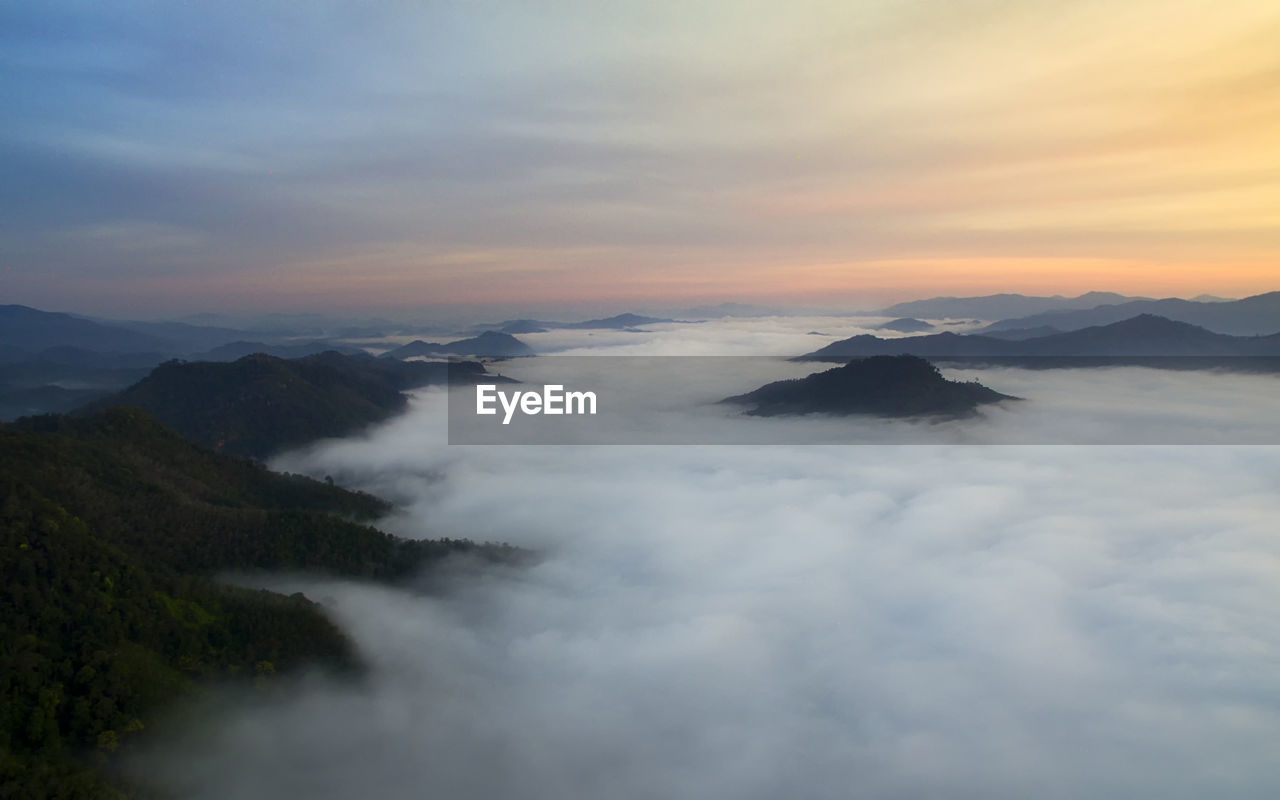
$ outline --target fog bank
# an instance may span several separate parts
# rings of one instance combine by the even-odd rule
[[[160,749],[141,768],[189,798],[823,798],[1271,798],[1280,782],[1273,744],[1280,739],[1280,538],[1280,449],[1272,447],[964,446],[576,446],[450,447],[443,442],[443,396],[419,396],[409,414],[369,434],[284,456],[275,467],[334,477],[398,501],[402,510],[381,525],[397,535],[507,541],[540,551],[541,562],[515,573],[459,572],[446,589],[418,592],[335,581],[278,579],[271,585],[322,600],[372,664],[369,679],[353,687],[311,677],[276,699],[232,699],[218,722]],[[1109,379],[1125,401],[1091,410],[1099,428],[1167,424],[1170,414],[1204,425],[1233,424],[1210,403],[1186,405],[1178,392],[1207,391],[1208,376],[1116,372]],[[994,388],[1021,393],[1068,378],[1009,369],[982,376]],[[1131,404],[1164,395],[1166,407]],[[817,431],[831,421],[797,420]]]

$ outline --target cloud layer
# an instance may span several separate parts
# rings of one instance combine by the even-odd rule
[[[425,399],[410,414],[370,434],[283,457],[276,466],[325,473],[399,501],[403,511],[383,524],[400,535],[507,541],[539,550],[540,564],[511,574],[459,570],[416,593],[343,582],[277,578],[272,585],[322,600],[374,665],[368,680],[356,687],[310,678],[275,700],[229,698],[221,718],[189,740],[174,740],[142,766],[187,797],[762,798],[1265,798],[1280,784],[1273,744],[1280,735],[1277,604],[1280,600],[1279,451],[1273,447],[449,447],[441,443],[441,405]],[[1184,389],[1207,376],[1171,375]]]

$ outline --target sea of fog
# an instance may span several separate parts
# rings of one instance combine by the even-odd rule
[[[1275,377],[1128,369],[946,371],[1029,399],[971,423],[982,435],[909,445],[449,446],[445,429],[446,392],[420,392],[409,413],[360,437],[323,443],[276,459],[276,468],[325,475],[394,500],[401,510],[379,525],[401,536],[503,541],[537,550],[538,562],[523,569],[480,571],[461,563],[420,590],[291,576],[261,576],[259,584],[319,599],[372,665],[366,679],[351,684],[312,674],[272,696],[231,694],[208,724],[168,740],[139,765],[145,774],[188,798],[1096,798],[1273,798],[1280,786],[1280,491],[1280,448],[1270,446],[1113,445],[1117,431],[1169,442],[1190,424],[1248,441],[1274,435]],[[536,348],[624,355],[793,355],[849,333],[849,320],[771,319],[657,327],[646,332],[554,332],[526,337]],[[841,420],[783,419],[805,443],[825,441]],[[539,358],[500,367],[536,380]],[[699,392],[718,392],[760,376],[738,374]],[[715,424],[748,426],[772,421],[722,414]],[[1063,445],[1004,445],[1031,436]],[[677,390],[663,414],[680,416]]]

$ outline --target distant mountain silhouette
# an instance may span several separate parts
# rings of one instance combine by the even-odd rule
[[[906,333],[916,333],[934,330],[935,326],[927,322],[913,318],[908,317],[896,319],[875,327],[881,330],[891,330]]]
[[[545,324],[535,320],[522,319],[505,322],[501,326],[497,326],[497,330],[500,332],[514,335],[546,332],[548,329]]]
[[[426,356],[445,356],[450,355],[496,357],[512,357],[534,355],[534,350],[510,334],[493,331],[487,331],[475,337],[442,344],[417,340],[385,353],[384,357],[399,359]]]
[[[575,323],[565,323],[558,326],[563,328],[584,330],[599,329],[622,329],[654,324],[676,322],[672,319],[651,317],[629,313],[625,313],[606,318],[589,320]]]
[[[29,387],[16,387],[8,386],[0,387],[0,421],[7,421],[34,414],[67,412],[106,394],[103,390],[88,388],[73,389],[53,384],[43,384]]]
[[[64,313],[48,312],[20,305],[2,305],[0,309],[0,341],[6,345],[5,350],[35,352],[52,347],[66,346],[107,353],[156,351],[171,354],[178,352],[173,343],[163,338],[117,326],[104,324]]]
[[[1215,332],[1240,336],[1268,335],[1280,330],[1280,292],[1272,292],[1231,301],[1199,302],[1173,298],[1157,300],[1138,300],[1117,304],[1102,305],[1087,310],[1065,311],[1052,311],[1025,316],[1007,315],[1014,318],[1002,318],[980,333],[1046,325],[1065,331],[1113,323],[1142,314],[1150,314],[1203,327]]]
[[[234,361],[248,355],[263,354],[286,359],[300,358],[325,352],[337,352],[347,355],[356,355],[366,352],[359,348],[341,345],[325,340],[318,340],[310,342],[291,344],[270,344],[252,341],[235,341],[221,345],[203,353],[193,356],[192,360],[211,361]]]
[[[416,330],[416,326],[402,324],[383,318],[352,319],[343,314],[299,313],[263,313],[242,312],[233,314],[223,313],[202,313],[189,315],[182,318],[198,329],[232,329],[238,331],[237,335],[224,338],[205,347],[240,339],[263,339],[275,341],[281,338],[308,337],[312,339],[379,338],[389,332],[404,333]],[[167,326],[174,323],[159,323]]]
[[[885,316],[920,317],[932,319],[968,317],[991,320],[1030,315],[1054,310],[1089,309],[1103,304],[1124,302],[1143,299],[1107,292],[1090,292],[1077,297],[1051,296],[1028,296],[1017,294],[1000,294],[976,297],[939,297],[895,304],[874,313]]]
[[[994,331],[990,330],[984,330],[983,335],[1005,340],[1022,340],[1059,334],[1065,332],[1050,326],[1038,326],[1031,328],[1020,328]]]
[[[1215,333],[1202,327],[1149,314],[1143,314],[1107,325],[1096,326],[1054,335],[1029,339],[1022,341],[1032,355],[1153,356],[1219,356],[1280,355],[1280,335],[1268,337],[1238,337]]]
[[[295,360],[286,360],[264,355],[250,355],[233,362],[165,362],[138,383],[117,394],[96,401],[76,412],[84,415],[115,406],[138,407],[191,440],[221,452],[262,459],[280,451],[318,439],[346,435],[402,412],[408,404],[402,390],[447,381],[505,380],[486,374],[482,365],[472,362],[446,363],[405,362],[330,352]]]
[[[248,337],[248,331],[226,327],[195,325],[181,322],[167,321],[145,321],[97,319],[92,320],[102,324],[118,327],[155,337],[169,343],[174,352],[191,353],[209,349],[223,344]]]
[[[895,417],[936,415],[960,416],[972,413],[978,405],[1016,398],[1005,395],[977,383],[962,383],[945,379],[933,364],[915,355],[869,357],[799,379],[774,382],[746,394],[728,398],[724,402],[750,406],[748,414],[766,416],[818,413],[839,415],[862,414]]]
[[[515,334],[540,333],[555,329],[580,330],[624,330],[650,324],[677,322],[677,320],[639,315],[632,313],[625,313],[606,318],[588,320],[580,322],[565,322],[524,319],[509,320],[496,324],[484,324],[476,326],[472,329],[495,330],[502,333]]]
[[[55,346],[28,355],[18,363],[53,365],[102,369],[127,369],[150,368],[171,357],[161,352],[135,352],[103,353],[72,346]]]
[[[30,351],[14,346],[8,344],[4,342],[0,342],[0,364],[19,362],[28,359],[30,355]]]
[[[1006,341],[992,338],[943,332],[938,334],[885,339],[869,334],[863,334],[833,342],[796,360],[860,358],[878,355],[898,355],[907,354],[928,357],[947,356],[1012,355],[1016,348]]]
[[[885,339],[869,335],[858,336],[832,343],[801,358],[815,359],[904,354],[933,357],[1205,357],[1280,356],[1280,334],[1262,337],[1240,337],[1218,334],[1200,327],[1151,315],[1140,315],[1116,323],[1063,333],[1013,340],[981,335],[961,335],[948,332],[932,335]]]
[[[37,353],[20,352],[18,357],[8,362],[0,362],[0,422],[32,414],[63,412],[87,403],[96,398],[124,388],[146,375],[149,370],[170,356],[160,353],[99,353],[68,345],[45,348]]]

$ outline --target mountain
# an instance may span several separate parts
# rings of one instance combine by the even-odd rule
[[[407,362],[330,352],[295,360],[286,360],[264,355],[247,356],[234,362],[166,362],[128,389],[90,404],[81,413],[94,413],[116,405],[142,409],[191,440],[221,452],[260,459],[319,438],[343,436],[396,415],[407,408],[406,389],[446,382],[501,381],[475,362],[445,363]]]
[[[55,384],[44,384],[39,386],[23,387],[0,387],[0,421],[9,420],[40,413],[64,413],[101,397],[107,392],[101,390],[82,388],[69,388]]]
[[[677,322],[677,320],[639,315],[632,313],[625,313],[606,318],[588,320],[580,322],[562,322],[527,319],[508,320],[497,324],[487,324],[477,325],[474,329],[486,329],[508,334],[540,333],[555,329],[584,330],[624,330],[650,324]]]
[[[899,303],[873,313],[880,316],[919,317],[933,319],[971,317],[988,320],[995,320],[1018,316],[1024,316],[1056,310],[1077,309],[1088,309],[1105,304],[1121,303],[1146,298],[1135,298],[1109,292],[1090,292],[1077,297],[1051,296],[1028,296],[1017,294],[1000,294],[976,297],[942,297]]]
[[[25,353],[18,361],[0,364],[0,421],[38,413],[65,412],[112,392],[122,389],[142,378],[166,357],[158,353],[96,353],[72,346],[57,346],[35,353]]]
[[[497,327],[498,332],[510,334],[514,335],[547,332],[546,324],[536,320],[523,319],[506,322]]]
[[[0,342],[0,364],[19,362],[27,359],[30,355],[29,351],[8,344],[4,342]]]
[[[533,355],[534,351],[527,345],[509,334],[493,331],[487,331],[475,337],[442,344],[417,340],[387,352],[382,356],[398,359],[426,356],[436,356],[455,355],[489,357],[513,357]]]
[[[192,360],[209,361],[233,361],[248,355],[263,354],[286,359],[294,359],[331,351],[347,355],[357,355],[366,352],[360,348],[338,345],[326,340],[318,340],[304,343],[286,344],[269,344],[261,342],[239,340],[227,343],[200,354],[193,356]]]
[[[133,384],[149,372],[150,368],[100,368],[88,366],[83,367],[49,362],[32,361],[0,365],[0,422],[35,413],[44,413],[64,411]],[[79,398],[79,402],[67,407],[66,403],[73,395]]]
[[[555,324],[555,327],[582,330],[611,329],[624,329],[638,327],[644,325],[675,322],[677,320],[639,315],[631,313],[625,313],[606,318],[589,320],[575,323],[563,323]]]
[[[1238,337],[1219,334],[1194,325],[1149,314],[1142,314],[1116,323],[1024,340],[1020,343],[1033,355],[1137,356],[1221,356],[1280,355],[1280,335],[1269,337]]]
[[[1215,332],[1240,336],[1266,335],[1280,330],[1280,292],[1272,292],[1231,301],[1201,302],[1172,298],[1157,300],[1138,300],[1117,304],[1102,305],[1087,310],[1055,311],[999,320],[980,332],[988,332],[1045,325],[1066,331],[1116,322],[1141,314],[1150,314],[1203,327]]]
[[[1005,340],[1022,340],[1053,335],[1064,332],[1050,326],[1038,326],[1031,328],[1018,328],[1003,330],[985,330],[983,335]]]
[[[149,369],[170,357],[160,352],[134,352],[102,353],[75,346],[65,345],[50,347],[28,355],[21,363],[53,365],[68,367],[103,369]]]
[[[69,346],[96,352],[110,353],[155,351],[171,354],[181,352],[173,343],[163,338],[117,326],[99,323],[64,313],[42,311],[22,305],[2,305],[0,309],[0,342],[4,342],[6,349],[34,352],[53,347]]]
[[[896,319],[878,326],[877,329],[882,330],[890,330],[907,333],[915,333],[934,330],[935,326],[929,323],[910,317]]]
[[[175,352],[192,353],[212,348],[225,343],[246,338],[247,331],[227,327],[195,325],[180,322],[166,321],[122,321],[95,318],[93,321],[145,334],[170,343]]]
[[[444,356],[449,354],[449,345],[433,342],[428,342],[421,340],[416,340],[395,348],[384,353],[382,357],[399,360],[431,356]]]
[[[752,406],[746,413],[761,416],[790,415],[816,413],[841,415],[866,414],[894,417],[933,415],[957,416],[972,413],[978,405],[1016,398],[1001,394],[977,383],[962,383],[945,379],[931,363],[915,355],[869,357],[799,379],[774,382],[746,394],[728,398],[723,402]]]
[[[806,359],[839,358],[905,354],[939,358],[970,357],[1212,357],[1229,358],[1251,356],[1280,357],[1280,334],[1262,337],[1240,337],[1218,334],[1200,327],[1151,315],[1140,315],[1113,324],[1018,340],[1010,340],[983,335],[960,335],[948,332],[932,335],[887,339],[864,334],[835,342],[801,358]]]
[[[962,335],[949,332],[937,334],[885,339],[868,334],[864,334],[833,342],[817,350],[800,357],[796,360],[811,360],[855,358],[883,355],[900,355],[907,354],[925,357],[939,357],[1009,355],[1022,354],[1015,343],[984,336]]]
[[[0,723],[0,796],[9,797],[123,798],[135,789],[114,783],[115,765],[161,723],[175,701],[200,693],[203,686],[239,681],[269,692],[275,677],[311,663],[349,674],[360,667],[352,644],[307,597],[238,588],[213,580],[226,571],[304,570],[367,580],[402,580],[456,552],[492,561],[512,561],[517,551],[463,541],[409,541],[389,536],[363,523],[391,510],[382,500],[305,478],[273,473],[250,461],[223,456],[191,444],[139,411],[117,409],[85,418],[39,417],[0,427]]]
[[[202,313],[189,315],[183,318],[194,328],[207,330],[212,329],[232,330],[237,335],[225,336],[219,341],[204,345],[203,349],[234,340],[247,338],[246,334],[272,341],[284,338],[310,337],[314,339],[327,338],[380,338],[389,332],[403,332],[420,329],[417,325],[406,325],[382,318],[353,318],[343,315],[332,315],[316,313],[263,313],[242,312],[234,314],[216,313]],[[140,325],[157,324],[169,325],[173,323],[135,323]]]

